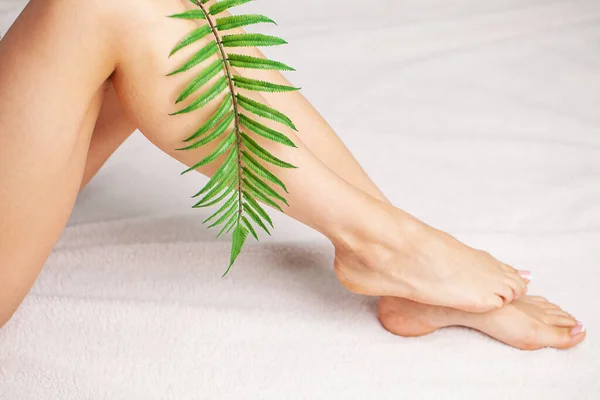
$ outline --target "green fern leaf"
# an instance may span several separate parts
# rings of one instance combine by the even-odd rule
[[[238,197],[236,193],[232,193],[234,194],[215,212],[210,216],[203,221],[203,223],[207,223],[208,222],[224,211],[232,205]]]
[[[248,117],[243,114],[239,114],[239,120],[240,124],[244,126],[251,131],[259,135],[276,142],[292,147],[296,148],[297,146],[286,136],[284,134],[269,128],[255,121]]]
[[[230,191],[232,184],[235,184],[237,181],[236,170],[232,170],[225,173],[221,180],[216,183],[204,196],[204,197],[195,204],[195,207],[199,207],[206,204],[209,201],[216,197],[220,193],[224,190]]]
[[[189,168],[182,172],[182,175],[198,168],[202,166],[206,165],[215,160],[221,155],[233,144],[236,139],[236,135],[232,131],[226,139],[222,141],[212,153],[193,166]]]
[[[226,35],[221,38],[222,45],[225,47],[249,47],[272,46],[287,44],[286,40],[273,36],[255,33],[245,33],[243,34],[236,34]]]
[[[237,172],[234,168],[233,170],[230,169],[224,172],[222,177],[209,189],[208,188],[205,192],[204,188],[199,192],[195,194],[198,196],[204,193],[204,197],[198,201],[194,206],[199,207],[206,204],[213,199],[220,193],[224,190],[227,192],[235,191],[238,180]]]
[[[238,93],[236,96],[239,107],[240,106],[246,110],[255,114],[261,117],[273,120],[282,124],[289,127],[294,130],[297,131],[296,127],[289,118],[282,113],[270,107],[246,97]]]
[[[195,194],[192,198],[195,198],[205,193],[214,188],[217,192],[224,188],[227,190],[233,189],[233,185],[237,182],[237,177],[232,176],[236,173],[236,164],[234,161],[233,165],[222,165],[217,172],[202,189]],[[201,203],[207,199],[204,199],[199,202]],[[232,153],[236,153],[234,150]],[[214,179],[216,175],[218,177]],[[230,178],[235,178],[233,180]]]
[[[235,75],[234,80],[235,86],[241,88],[253,91],[264,92],[282,92],[295,91],[301,89],[295,87],[284,85],[280,85],[260,80],[252,79],[239,76]]]
[[[206,17],[203,11],[199,9],[198,10],[194,9],[195,10],[190,10],[185,12],[171,15],[167,16],[170,18],[187,19],[191,20],[202,19],[206,19]]]
[[[215,42],[211,42],[205,46],[180,67],[167,75],[167,76],[171,76],[188,70],[199,64],[218,52],[218,47]]]
[[[233,203],[223,214],[222,216],[210,225],[209,224],[208,229],[219,225],[228,220],[231,216],[235,215],[238,208],[237,204]]]
[[[225,191],[215,199],[207,203],[201,204],[196,204],[191,208],[202,208],[211,206],[216,204],[220,202],[230,193],[232,193],[229,191]]]
[[[211,64],[204,70],[193,79],[183,90],[177,99],[175,103],[177,104],[186,99],[197,90],[208,82],[219,73],[222,69],[222,60],[217,60]]]
[[[219,168],[204,187],[191,198],[195,198],[205,193],[209,190],[216,184],[221,181],[225,178],[227,174],[231,172],[231,169],[235,168],[237,163],[235,159],[237,156],[237,152],[234,150],[230,151],[222,165]]]
[[[211,33],[212,31],[209,25],[204,25],[196,29],[186,36],[174,47],[169,56],[171,56],[183,48],[203,38]]]
[[[209,7],[209,13],[214,16],[228,9],[229,9],[249,2],[253,0],[221,0]]]
[[[262,192],[246,179],[243,179],[243,183],[245,188],[249,193],[260,201],[282,212],[284,211],[277,203]]]
[[[242,225],[238,223],[233,232],[232,239],[232,243],[230,259],[230,264],[223,276],[227,275],[235,261],[239,255],[248,235],[248,230]]]
[[[264,223],[254,210],[246,203],[243,204],[244,209],[246,212],[256,224],[262,228],[268,235],[271,235],[268,229]]]
[[[170,115],[175,115],[187,113],[196,110],[201,107],[205,105],[225,90],[228,86],[226,77],[222,76],[224,77],[219,78],[215,84],[207,91],[202,94],[188,106]]]
[[[243,222],[246,227],[255,239],[255,240],[259,241],[259,238],[254,228],[248,219],[245,216],[241,218]]]
[[[231,232],[231,229],[232,231],[234,227],[238,225],[237,224],[233,224],[231,225],[227,228],[225,232],[227,233]],[[235,220],[238,221],[240,220]]]
[[[246,134],[242,132],[240,132],[241,137],[244,144],[248,149],[259,157],[268,162],[277,166],[284,168],[296,168],[296,167],[276,157],[271,154],[252,139]]]
[[[293,68],[281,62],[271,60],[267,59],[237,54],[228,54],[228,60],[231,65],[238,68],[243,68],[265,70],[276,70],[295,71]]]
[[[253,184],[265,194],[271,197],[274,197],[288,206],[290,206],[284,197],[283,197],[258,177],[251,172],[247,167],[243,167],[243,169],[249,182]]]
[[[225,114],[232,108],[231,97],[230,93],[227,94],[217,110],[193,135],[184,140],[184,142],[189,142],[206,133],[212,129]]]
[[[242,157],[247,167],[251,169],[255,173],[260,176],[281,187],[286,193],[289,193],[284,183],[255,159],[247,152],[243,150]]]
[[[276,24],[273,20],[265,16],[257,14],[246,14],[244,15],[236,15],[220,18],[217,19],[217,27],[219,31],[224,31],[246,26],[254,24],[263,23],[271,23]]]
[[[244,198],[247,202],[260,216],[263,219],[273,228],[274,226],[272,221],[268,214],[256,199],[249,193],[245,191],[243,194],[244,194]]]
[[[189,150],[198,148],[208,143],[222,135],[229,127],[234,119],[234,115],[231,111],[226,117],[215,129],[212,133],[204,137],[198,141],[189,146],[182,148],[176,150]]]
[[[225,224],[223,226],[221,230],[217,235],[217,238],[221,236],[223,233],[228,232],[229,232],[230,229],[235,226],[237,221],[238,221],[238,217],[237,215],[233,215],[229,221]]]

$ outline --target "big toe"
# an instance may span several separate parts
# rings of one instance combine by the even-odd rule
[[[528,284],[532,279],[532,275],[531,271],[523,270],[516,270],[515,268],[515,271],[519,277],[523,280],[525,284]]]
[[[507,274],[506,278],[508,283],[514,291],[514,299],[518,298],[526,294],[527,292],[528,285],[532,278],[531,271],[517,270],[512,267],[505,265]]]
[[[565,349],[573,347],[578,344],[584,339],[586,334],[584,326],[580,323],[578,323],[574,326],[547,326],[539,331],[539,340],[542,347],[551,347],[561,349]]]

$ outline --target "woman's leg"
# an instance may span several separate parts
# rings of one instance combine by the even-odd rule
[[[117,98],[112,82],[109,80],[106,85],[106,89],[103,102],[93,131],[81,184],[82,190],[96,174],[102,166],[114,152],[135,130],[136,126],[125,113]]]
[[[112,52],[106,47],[110,42],[95,19],[56,7],[54,2],[33,1],[0,42],[0,85],[2,92],[0,99],[0,243],[0,326],[8,320],[31,286],[67,220],[80,185],[91,135],[104,95],[104,82],[114,68],[114,61],[107,56]],[[74,38],[79,38],[75,30],[57,29],[55,21],[60,18],[88,23],[88,29],[96,29],[96,35],[89,35],[84,46]],[[94,60],[94,68],[86,69],[87,60]]]
[[[514,347],[531,350],[546,346],[565,348],[574,346],[585,338],[584,327],[570,315],[542,298],[525,296],[502,308],[493,312],[471,314],[448,308],[428,305],[394,297],[381,297],[379,304],[379,317],[384,327],[394,334],[405,336],[415,336],[427,334],[447,326],[459,325],[479,330]],[[306,145],[321,161],[350,184],[383,201],[388,201],[366,174],[334,132],[318,113],[297,91],[293,96],[288,96],[278,99],[272,94],[268,100],[276,103],[278,108],[293,118]],[[133,130],[133,126],[123,111],[113,91],[107,93],[92,139],[84,176],[92,177],[108,157]],[[271,71],[258,71],[253,77],[285,84],[289,84],[281,74]],[[247,55],[261,56],[260,51],[255,48],[244,49]]]
[[[419,303],[396,297],[381,297],[379,304],[379,317],[384,327],[392,333],[403,336],[421,336],[447,326],[464,326],[481,331],[511,346],[527,350],[537,349],[545,346],[564,348],[575,346],[585,338],[585,329],[577,320],[557,306],[540,297],[524,296],[498,310],[485,313],[467,313],[462,311]],[[84,182],[94,176],[101,166],[133,130],[133,125],[123,111],[113,90],[108,89],[105,95],[103,104],[92,137],[84,174]],[[319,135],[309,134],[311,140],[309,147],[315,154],[327,147],[338,154],[345,154],[331,168],[338,175],[345,175],[345,179],[351,184],[362,189],[373,197],[385,199],[375,185],[362,171],[357,163],[332,130],[328,127]],[[280,109],[296,110],[290,101],[279,102]],[[306,142],[306,136],[302,135]]]
[[[499,262],[486,253],[466,247],[451,237],[424,224],[405,213],[364,193],[341,179],[321,162],[293,132],[287,132],[299,149],[290,149],[256,138],[260,143],[300,168],[278,172],[290,189],[288,215],[318,230],[330,238],[336,247],[336,271],[343,284],[349,289],[362,294],[400,296],[427,303],[450,306],[471,311],[482,311],[500,307],[525,291],[526,282],[511,268]],[[219,98],[197,115],[190,114],[172,117],[166,115],[176,109],[173,105],[177,92],[195,73],[163,79],[157,78],[174,69],[205,43],[199,43],[187,53],[169,60],[165,58],[173,44],[196,26],[191,21],[171,21],[161,16],[165,13],[176,12],[169,4],[161,3],[156,9],[156,19],[148,20],[150,34],[142,35],[127,31],[123,35],[129,39],[124,45],[129,49],[141,49],[138,54],[130,51],[122,57],[114,77],[115,87],[124,106],[146,136],[161,149],[187,165],[192,165],[213,149],[207,149],[185,152],[173,151],[198,125],[198,118],[206,118],[220,102]],[[268,103],[261,95],[246,93],[258,100]],[[200,170],[209,175],[213,172],[214,166]],[[146,59],[147,63],[136,62],[136,57]]]
[[[193,22],[168,20],[163,15],[183,11],[185,2],[174,1],[152,2],[137,0],[126,2],[94,0],[82,3],[71,0],[40,1],[33,0],[1,43],[0,51],[9,61],[0,68],[0,85],[10,88],[1,102],[2,129],[14,141],[13,150],[34,142],[43,144],[45,140],[69,149],[79,140],[74,128],[81,120],[99,88],[112,72],[117,93],[128,114],[151,141],[186,165],[191,165],[212,149],[183,152],[173,151],[189,133],[215,109],[219,98],[197,114],[169,117],[177,92],[191,76],[185,75],[168,78],[163,76],[182,63],[195,49],[182,51],[170,59],[166,57],[174,43],[194,28]],[[299,145],[298,149],[284,149],[257,140],[301,168],[279,172],[290,188],[288,214],[327,235],[336,247],[336,271],[344,284],[352,290],[363,294],[401,296],[422,302],[478,311],[498,307],[523,292],[525,283],[514,270],[493,259],[488,254],[471,249],[418,221],[402,211],[369,196],[341,179],[315,157],[296,135],[290,132],[290,137]],[[13,255],[25,253],[17,228],[2,230],[2,240],[10,236],[16,245],[2,256],[10,261],[4,269],[17,278],[35,263],[25,254],[21,259]],[[40,244],[55,240],[55,235],[31,235],[27,238],[36,243],[33,249],[47,249]],[[36,146],[29,152],[37,159],[58,158],[61,152],[47,156],[47,148]],[[29,194],[3,173],[0,186],[13,188],[15,192]],[[23,221],[24,210],[13,207],[13,221]],[[7,190],[8,205],[19,204],[13,191]],[[25,110],[36,110],[33,119]],[[2,159],[9,159],[2,146]],[[44,216],[56,211],[45,208]],[[206,173],[211,174],[212,167],[202,169]],[[258,94],[253,97],[265,101]]]
[[[557,306],[538,296],[524,296],[497,310],[484,313],[469,313],[459,310],[420,303],[397,297],[384,296],[380,298],[378,313],[383,326],[392,333],[402,336],[421,336],[449,326],[464,326],[481,331],[496,339],[519,349],[532,350],[547,347],[569,348],[575,346],[585,338],[585,329],[581,323]],[[278,99],[276,94],[263,94],[266,99],[277,104],[277,108],[292,118],[299,130],[299,135],[308,148],[328,167],[349,183],[375,198],[389,203],[385,196],[363,170],[332,129],[299,91]],[[249,74],[252,78],[264,80],[286,85],[292,85],[282,74],[273,71],[253,70]],[[248,55],[262,57],[260,50],[256,48],[247,48],[242,51]]]

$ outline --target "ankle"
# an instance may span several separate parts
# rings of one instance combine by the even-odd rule
[[[425,243],[430,227],[403,211],[383,202],[378,201],[375,207],[367,213],[363,213],[364,217],[355,224],[347,226],[330,238],[336,250],[336,255],[345,255],[350,254],[354,257],[358,257],[366,266],[380,267],[385,265],[393,257],[397,257],[398,250],[404,249],[408,252],[417,250]]]

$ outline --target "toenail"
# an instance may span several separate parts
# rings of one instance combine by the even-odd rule
[[[585,328],[581,322],[579,321],[578,320],[578,325],[573,328],[570,333],[572,336],[585,332]]]
[[[521,270],[517,270],[517,273],[524,279],[528,281],[531,281],[532,279],[532,275],[530,271]]]

